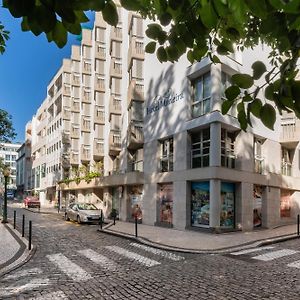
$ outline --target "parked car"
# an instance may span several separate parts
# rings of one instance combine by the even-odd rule
[[[73,220],[78,222],[79,223],[89,223],[98,222],[100,221],[101,213],[101,209],[98,209],[94,204],[88,203],[71,203],[66,210],[65,215],[65,220],[70,221],[68,220]]]
[[[27,196],[24,200],[24,203],[25,207],[30,208],[40,208],[40,201],[38,197],[31,196]]]

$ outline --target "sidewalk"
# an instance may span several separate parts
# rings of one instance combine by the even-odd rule
[[[224,253],[235,250],[256,247],[295,238],[297,238],[297,228],[296,224],[283,226],[272,229],[260,229],[248,232],[234,232],[217,234],[213,233],[208,233],[188,230],[184,231],[140,224],[138,224],[138,238],[135,238],[135,224],[121,221],[116,221],[116,226],[111,223],[103,228],[103,232],[132,239],[136,239],[141,242],[158,248],[169,250],[193,253]]]

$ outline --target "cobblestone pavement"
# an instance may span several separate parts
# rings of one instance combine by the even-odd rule
[[[209,299],[274,299],[300,299],[300,240],[286,242],[241,252],[234,252],[224,255],[184,254],[160,250],[135,243],[132,241],[104,234],[96,231],[97,225],[80,225],[62,220],[61,216],[36,214],[19,209],[17,215],[26,214],[26,220],[32,219],[33,223],[33,242],[36,247],[36,252],[30,261],[21,267],[0,278],[0,299],[70,299]],[[17,224],[20,225],[20,217]]]

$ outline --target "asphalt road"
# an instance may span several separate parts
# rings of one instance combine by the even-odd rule
[[[26,220],[33,220],[33,242],[36,247],[36,252],[30,261],[18,269],[0,279],[0,299],[123,299],[248,299],[300,299],[300,239],[256,249],[251,252],[233,253],[225,255],[214,255],[184,254],[166,251],[160,251],[154,248],[141,246],[130,240],[120,238],[97,232],[97,225],[80,225],[70,222],[65,222],[61,216],[33,213],[20,209],[16,215],[26,214]]]

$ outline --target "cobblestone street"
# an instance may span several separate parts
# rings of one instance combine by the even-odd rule
[[[26,220],[33,220],[33,243],[36,248],[36,252],[29,262],[19,268],[0,278],[0,299],[125,299],[279,299],[299,299],[300,287],[300,242],[296,240],[272,245],[260,248],[230,253],[225,255],[197,254],[185,254],[166,251],[135,243],[131,240],[124,239],[97,232],[97,225],[80,225],[70,222],[66,222],[58,215],[32,213],[21,209],[17,211],[19,226],[21,213],[26,213]]]

